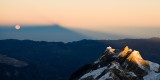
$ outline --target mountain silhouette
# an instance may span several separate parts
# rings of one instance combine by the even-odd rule
[[[61,41],[65,42],[76,41],[83,39],[88,39],[90,38],[86,36],[81,34],[68,29],[63,27],[59,25],[52,25],[48,26],[22,26],[20,30],[13,29],[15,28],[13,27],[1,27],[0,32],[0,39],[22,39],[20,40],[28,39],[38,41],[57,41],[55,42],[59,41],[57,42]]]

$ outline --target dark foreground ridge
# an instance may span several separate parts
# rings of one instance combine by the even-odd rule
[[[157,63],[160,64],[160,38],[152,38],[150,39],[132,39],[112,40],[84,40],[65,43],[61,42],[48,42],[42,41],[22,40],[9,39],[7,40],[0,40],[0,55],[0,80],[68,80],[72,74],[73,74],[76,70],[78,74],[74,75],[77,77],[78,76],[80,77],[86,73],[90,70],[93,64],[92,63],[98,59],[103,53],[106,47],[107,46],[111,46],[116,49],[123,50],[123,48],[127,45],[133,49],[138,50],[140,51],[141,55],[144,59],[152,61]],[[104,66],[110,63],[114,58],[109,56],[113,56],[112,55],[106,55],[109,57],[104,57],[108,59],[103,63],[100,63],[104,65]],[[113,55],[116,53],[118,54],[121,51],[115,50]],[[80,69],[83,65],[85,67],[81,69]],[[96,65],[95,68],[96,70]]]
[[[0,80],[33,80],[38,78],[37,73],[38,75],[38,73],[35,67],[31,66],[27,63],[23,61],[17,59],[4,55],[0,54]]]
[[[107,47],[103,55],[96,61],[92,64],[88,64],[83,67],[74,73],[73,74],[70,79],[71,80],[160,80],[160,65],[156,63],[146,60],[142,58],[139,51],[133,50],[128,48],[128,46],[126,46],[123,51],[117,50],[119,49],[114,49],[110,47]]]

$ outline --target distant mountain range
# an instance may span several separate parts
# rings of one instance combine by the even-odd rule
[[[102,55],[106,47],[107,46],[111,46],[115,48],[115,49],[119,49],[122,50],[124,46],[128,46],[131,48],[135,50],[141,51],[141,54],[143,58],[160,64],[160,38],[156,38],[144,39],[131,39],[111,40],[83,40],[70,42],[66,43],[60,42],[50,42],[42,41],[22,40],[9,39],[5,40],[0,40],[0,54],[2,55],[0,58],[0,80],[68,80],[71,75],[74,72],[84,65],[93,63],[98,57]],[[13,62],[17,62],[18,63],[10,64]],[[15,66],[19,65],[20,62],[20,67]],[[26,66],[21,66],[21,64],[24,65]]]

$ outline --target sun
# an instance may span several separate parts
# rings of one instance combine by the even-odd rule
[[[20,25],[16,25],[15,28],[17,30],[18,30],[22,27]]]

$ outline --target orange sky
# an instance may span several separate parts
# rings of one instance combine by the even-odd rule
[[[99,27],[115,26],[119,27],[124,26],[131,26],[156,27],[160,27],[160,0],[0,0],[0,24],[3,25],[13,25],[17,24],[24,25],[31,25],[36,24],[34,25],[39,25],[43,24],[44,25],[48,25],[56,23],[66,26],[69,26],[79,28],[89,28],[100,29]]]

